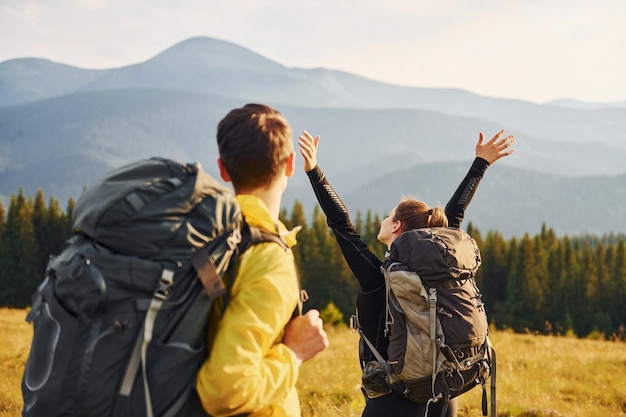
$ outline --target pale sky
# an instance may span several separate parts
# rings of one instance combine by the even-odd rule
[[[37,57],[88,69],[112,68],[143,62],[177,43],[194,36],[206,36],[233,42],[288,67],[337,69],[393,84],[420,87],[459,88],[490,97],[514,98],[540,103],[562,98],[591,102],[626,101],[626,0],[293,0],[0,0],[0,62],[14,58]]]

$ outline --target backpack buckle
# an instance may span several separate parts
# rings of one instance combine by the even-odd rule
[[[173,284],[174,271],[168,269],[164,269],[160,278],[158,287],[156,288],[154,293],[154,297],[164,301],[168,297],[170,289]]]

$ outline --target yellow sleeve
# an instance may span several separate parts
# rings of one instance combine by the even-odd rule
[[[207,412],[216,417],[251,412],[271,408],[297,407],[299,412],[299,404],[294,404],[294,392],[298,374],[298,366],[291,350],[281,342],[285,326],[291,318],[298,301],[299,288],[292,254],[273,243],[263,243],[252,246],[240,259],[228,306],[218,325],[213,346],[207,359],[199,372],[197,380],[197,390],[203,406]]]

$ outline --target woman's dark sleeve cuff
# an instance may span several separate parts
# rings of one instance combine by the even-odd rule
[[[481,179],[487,169],[490,165],[488,161],[480,157],[476,157],[474,161],[473,162],[471,169],[476,171],[480,174]]]
[[[309,178],[311,182],[320,182],[323,180],[324,176],[323,172],[321,170],[317,164],[314,168],[306,172],[306,173]]]

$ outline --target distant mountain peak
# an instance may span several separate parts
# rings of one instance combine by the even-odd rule
[[[231,42],[209,37],[203,37],[199,36],[190,38],[180,42],[167,49],[146,62],[147,63],[156,63],[160,65],[182,64],[191,65],[207,68],[252,68],[256,71],[261,70],[269,70],[273,71],[285,69],[285,67],[246,48],[235,44]]]

